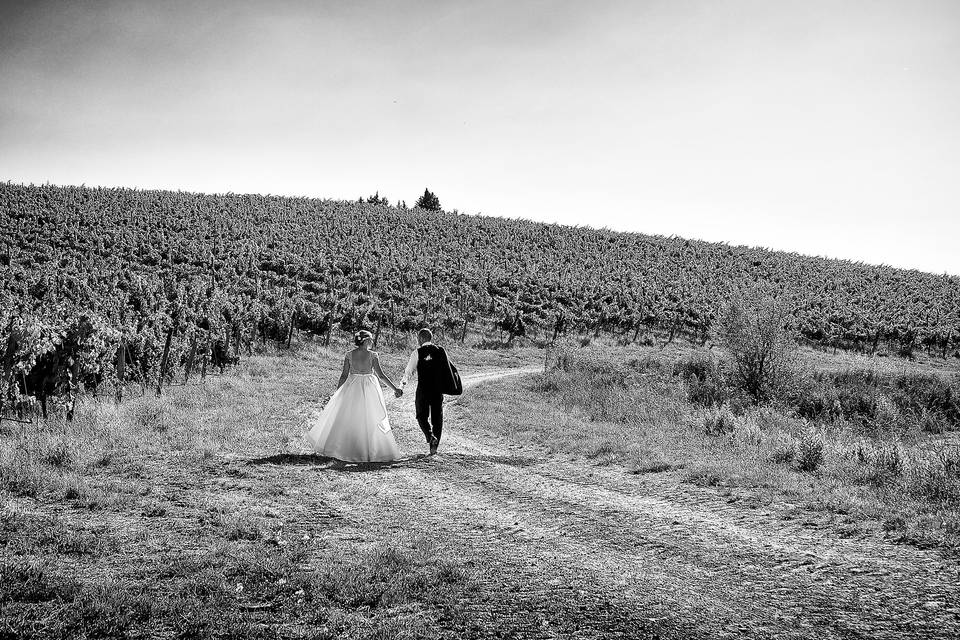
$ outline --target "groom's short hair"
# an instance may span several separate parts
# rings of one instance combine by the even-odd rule
[[[423,328],[418,331],[418,339],[423,342],[432,341],[433,335],[432,331],[428,328]]]

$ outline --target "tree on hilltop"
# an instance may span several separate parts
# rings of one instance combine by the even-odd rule
[[[389,199],[383,195],[383,197],[379,196],[379,190],[374,195],[367,198],[365,203],[377,205],[389,206]]]
[[[441,211],[441,205],[438,197],[427,189],[425,189],[424,193],[417,201],[415,205],[416,207],[434,211]]]

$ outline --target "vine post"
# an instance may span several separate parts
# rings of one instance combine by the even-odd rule
[[[209,356],[210,344],[210,332],[207,328],[204,344],[202,357],[201,372],[201,380],[205,381],[206,376],[207,372],[207,365]]]
[[[159,369],[158,381],[156,391],[156,396],[160,397],[162,393],[162,386],[163,380],[166,374],[173,334],[176,328],[176,321],[174,320],[167,332],[164,348]]]
[[[295,323],[297,318],[296,309],[295,309],[290,313],[289,327],[288,334],[286,340],[286,347],[289,349],[291,346]]]
[[[11,317],[8,324],[7,331],[8,336],[3,359],[2,384],[0,388],[0,420],[2,420],[5,403],[13,378],[13,366],[16,349],[16,340],[14,336],[14,318]],[[26,386],[24,381],[24,391],[26,394]]]
[[[117,356],[116,373],[116,387],[115,400],[117,404],[121,403],[123,398],[123,382],[125,378],[127,354],[126,351],[126,337],[122,336]]]
[[[189,350],[185,367],[185,383],[189,382],[191,372],[193,367],[197,349],[197,337],[195,331],[191,337],[190,349]]]
[[[231,343],[231,333],[232,335],[231,327],[225,325],[224,329],[225,337],[225,343],[223,351],[223,355],[229,356]],[[225,366],[225,359],[221,359],[220,364],[220,373],[223,374]]]

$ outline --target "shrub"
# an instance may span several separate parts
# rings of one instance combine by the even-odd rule
[[[863,444],[857,447],[857,458],[864,471],[865,480],[875,485],[883,485],[901,476],[904,470],[904,457],[902,447],[894,443],[885,443],[865,450]]]
[[[786,398],[787,403],[792,406],[797,416],[808,420],[827,421],[843,416],[842,408],[837,390],[829,380],[824,380],[819,374],[811,378],[804,378],[792,387]]]
[[[867,369],[853,369],[832,373],[818,373],[796,385],[787,395],[786,400],[800,417],[810,420],[828,420],[842,418],[855,424],[871,435],[879,435],[904,430],[912,424],[924,431],[937,433],[960,427],[960,385],[936,374],[913,373],[890,375]]]
[[[772,445],[769,460],[776,464],[788,464],[793,462],[797,454],[797,441],[786,434],[780,434],[774,441]]]
[[[960,448],[954,448],[938,452],[934,455],[921,458],[909,469],[907,480],[909,492],[918,498],[946,504],[955,505],[960,502]]]
[[[753,448],[759,450],[763,443],[764,437],[761,427],[753,415],[744,415],[735,421],[733,430],[731,434],[731,442],[735,443],[737,446]]]
[[[637,358],[632,358],[625,363],[627,367],[641,374],[656,373],[662,373],[664,367],[662,362],[658,359],[647,356]]]
[[[49,465],[56,467],[64,467],[69,465],[73,459],[73,454],[70,448],[69,449],[64,441],[60,440],[50,443],[45,451],[40,454],[42,461]]]
[[[874,419],[871,426],[875,433],[879,434],[892,432],[902,426],[901,417],[901,413],[896,405],[887,394],[881,392],[876,395],[876,410]]]
[[[753,293],[731,302],[726,308],[721,321],[721,331],[722,337],[733,358],[734,369],[732,378],[736,386],[750,397],[757,404],[765,402],[776,396],[785,386],[795,362],[795,344],[787,328],[789,313],[785,306],[772,298]]]
[[[618,423],[635,422],[637,413],[636,399],[632,396],[631,383],[638,379],[640,372],[650,366],[646,360],[632,361],[628,363],[610,357],[604,351],[566,347],[558,350],[551,367],[534,387],[543,391],[555,391],[561,393],[561,400],[565,406],[576,406],[583,409],[591,421],[610,421]]]
[[[960,385],[955,381],[951,382],[941,376],[928,374],[908,373],[896,377],[890,384],[892,399],[900,409],[913,415],[925,430],[937,432],[960,427]]]
[[[822,436],[812,429],[807,429],[801,436],[797,444],[797,460],[799,471],[813,472],[817,470],[823,462],[824,458],[824,442]]]
[[[709,409],[704,418],[704,431],[707,435],[716,436],[732,433],[736,425],[736,418],[727,406],[722,406]]]
[[[710,487],[719,486],[723,483],[724,473],[722,470],[718,469],[711,465],[700,465],[688,471],[685,475],[685,479],[692,484],[703,487]]]
[[[585,348],[563,348],[557,351],[552,368],[578,376],[589,386],[599,388],[611,386],[623,388],[627,386],[628,381],[637,371],[637,362],[626,363],[612,358],[603,351]]]
[[[561,385],[558,380],[558,372],[554,371],[552,372],[544,373],[537,376],[531,384],[531,389],[541,393],[549,393],[556,392],[561,390]]]
[[[720,362],[709,356],[693,356],[679,361],[674,364],[673,374],[680,377],[685,382],[689,401],[693,403],[708,407],[721,405],[729,399],[729,395]]]

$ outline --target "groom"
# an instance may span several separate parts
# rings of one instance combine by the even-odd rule
[[[449,366],[444,349],[432,343],[433,335],[430,329],[423,328],[418,333],[419,348],[411,353],[401,383],[401,388],[405,386],[409,378],[416,372],[418,377],[415,399],[416,418],[429,446],[430,455],[436,454],[441,434],[443,422],[443,388],[445,377],[449,377]]]

